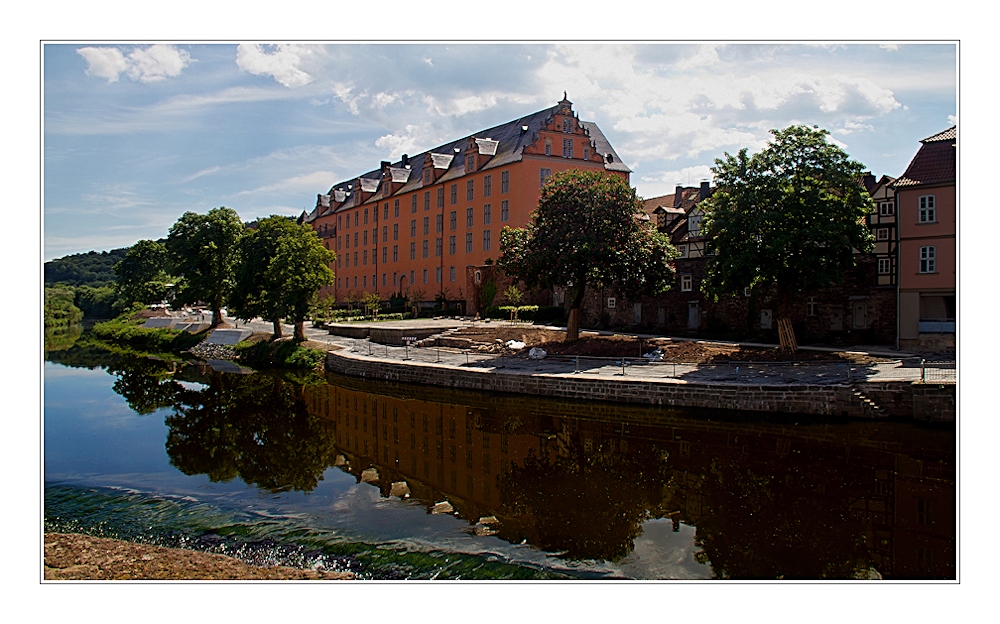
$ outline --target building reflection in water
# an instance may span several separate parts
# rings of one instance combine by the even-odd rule
[[[954,429],[925,429],[909,423],[844,423],[810,424],[763,418],[693,418],[678,411],[613,405],[570,403],[371,383],[330,376],[330,384],[305,387],[309,413],[333,424],[340,468],[379,488],[383,496],[413,497],[423,502],[430,513],[453,510],[477,531],[518,543],[524,541],[568,558],[619,561],[630,553],[646,519],[665,518],[696,527],[696,559],[711,566],[715,577],[746,579],[802,579],[870,577],[924,579],[955,579]]]

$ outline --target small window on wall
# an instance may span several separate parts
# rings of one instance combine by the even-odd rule
[[[688,292],[692,291],[693,276],[689,274],[685,275],[681,275],[680,282],[681,292]]]
[[[751,288],[749,287],[745,287],[744,290],[744,296],[746,297],[750,297],[751,295]]]
[[[482,276],[481,271],[477,270],[476,270],[474,274],[474,282],[478,284],[482,282]]]
[[[919,273],[936,273],[936,247],[931,246],[920,247],[920,256]]]
[[[878,273],[882,275],[891,274],[891,260],[887,258],[880,258],[878,261]]]
[[[680,258],[687,258],[688,256],[688,249],[687,245],[678,245],[677,248],[679,255]]]
[[[879,212],[880,216],[890,216],[894,215],[894,202],[880,202],[879,207]]]
[[[806,304],[807,310],[807,316],[814,317],[812,316],[817,316],[817,299],[814,297],[809,297]]]
[[[889,228],[878,228],[876,231],[876,238],[880,241],[884,241],[889,239]]]
[[[540,187],[544,185],[547,180],[552,174],[551,168],[540,168]]]
[[[918,216],[918,223],[929,223],[936,222],[936,218],[935,195],[927,195],[919,197],[918,202],[919,209]]]
[[[616,298],[614,297],[611,297],[607,298],[607,307],[610,309],[614,309],[616,306]]]

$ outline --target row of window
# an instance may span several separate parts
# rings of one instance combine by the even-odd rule
[[[353,212],[353,225],[357,227],[362,224],[368,224],[370,218],[376,221],[378,220],[378,206],[372,209],[366,208]],[[510,171],[501,171],[501,178],[500,193],[505,194],[510,192]],[[483,198],[492,196],[492,174],[483,177]],[[468,179],[466,183],[466,200],[471,201],[475,199],[475,179]],[[348,230],[351,226],[351,214],[346,214],[347,219],[343,219],[344,215],[338,215],[337,222],[338,229],[342,227]],[[458,192],[459,184],[450,184],[450,203],[453,205],[458,203]],[[436,199],[437,207],[442,208],[445,204],[444,194],[445,190],[443,186],[437,189]],[[431,196],[430,191],[423,191],[423,205],[425,210],[431,210]],[[411,197],[411,213],[417,213],[419,204],[418,194],[414,193]],[[397,219],[400,215],[400,199],[393,199],[393,217]],[[383,220],[389,220],[389,202],[383,202]]]
[[[482,209],[482,224],[492,224],[492,204],[485,204]],[[510,218],[509,201],[504,199],[501,203],[500,218],[501,222],[508,222]],[[363,245],[368,246],[368,230],[361,233],[354,232],[354,247],[359,246],[359,240]],[[343,237],[338,237],[336,247],[339,252],[343,248],[351,248],[351,236],[349,234]],[[466,227],[473,227],[475,221],[474,208],[470,207],[466,209]],[[449,230],[457,230],[458,218],[458,211],[451,211],[449,221]],[[443,215],[436,215],[435,222],[435,232],[440,233],[444,232]],[[422,224],[423,235],[428,235],[430,231],[430,217],[424,217]],[[417,220],[413,219],[410,223],[410,237],[417,237]],[[392,240],[399,240],[399,224],[395,223],[392,230]],[[388,242],[389,238],[388,225],[382,227],[382,242]],[[372,228],[372,243],[377,244],[377,228]]]
[[[369,284],[368,275],[362,276],[353,276],[353,288],[368,288]],[[337,288],[348,288],[352,287],[352,277],[343,278],[337,277]],[[457,271],[455,266],[449,266],[449,282],[457,282]],[[442,267],[434,267],[435,274],[434,278],[436,283],[442,283]],[[429,283],[429,270],[425,268],[422,271],[422,283],[426,284]],[[398,272],[393,272],[392,277],[392,284],[394,287],[398,286],[400,277]],[[410,284],[416,283],[416,271],[412,269],[409,273]],[[388,273],[382,273],[381,286],[388,286]],[[373,288],[377,286],[376,274],[372,274],[370,283]],[[403,277],[407,277],[404,272]]]
[[[353,266],[368,265],[368,250],[359,251],[353,252]],[[482,234],[482,251],[490,251],[492,247],[492,230],[484,230]],[[338,267],[352,267],[352,254],[348,252],[338,256]],[[465,252],[471,254],[474,250],[474,234],[470,232],[465,234]],[[441,257],[443,253],[443,238],[439,237],[435,239],[435,257]],[[457,237],[453,234],[449,239],[449,255],[455,255],[457,251]],[[421,245],[421,258],[429,258],[429,240],[425,239]],[[417,250],[416,241],[410,243],[410,260],[417,260]],[[399,262],[399,245],[392,245],[392,262]],[[382,263],[388,263],[388,246],[382,246]],[[377,248],[372,250],[371,257],[373,264],[375,261]]]

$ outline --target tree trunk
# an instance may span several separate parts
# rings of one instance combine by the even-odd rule
[[[304,331],[304,319],[300,318],[296,318],[294,322],[294,333],[293,340],[296,342],[304,342],[306,338]]]
[[[581,309],[585,291],[585,287],[582,280],[578,283],[582,284],[574,295],[571,303],[571,307],[567,324],[567,329],[566,342],[574,341],[579,339],[579,322]]]
[[[215,328],[223,324],[221,309],[221,305],[212,305],[212,315],[211,328]]]
[[[281,319],[277,318],[272,320],[273,326],[273,339],[279,339],[283,336],[281,323]]]
[[[567,332],[565,342],[571,342],[579,339],[579,315],[580,311],[579,308],[572,308],[569,313],[567,324]]]

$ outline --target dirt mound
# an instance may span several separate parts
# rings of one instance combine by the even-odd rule
[[[286,567],[256,567],[227,556],[203,552],[155,546],[76,534],[46,533],[44,579],[49,580],[270,580],[351,579],[354,573],[301,569]]]
[[[532,347],[543,347],[550,355],[563,355],[597,357],[640,357],[659,348],[663,355],[662,361],[682,363],[717,364],[733,361],[775,362],[780,361],[854,361],[861,362],[874,359],[837,353],[801,351],[794,354],[785,354],[774,348],[753,348],[721,343],[707,343],[695,341],[675,341],[668,338],[642,338],[626,335],[598,335],[586,334],[579,340],[567,344],[564,331],[528,326],[493,324],[463,328],[453,333],[450,337],[468,340],[473,349],[500,350],[500,345],[510,340],[525,342],[525,352]]]

